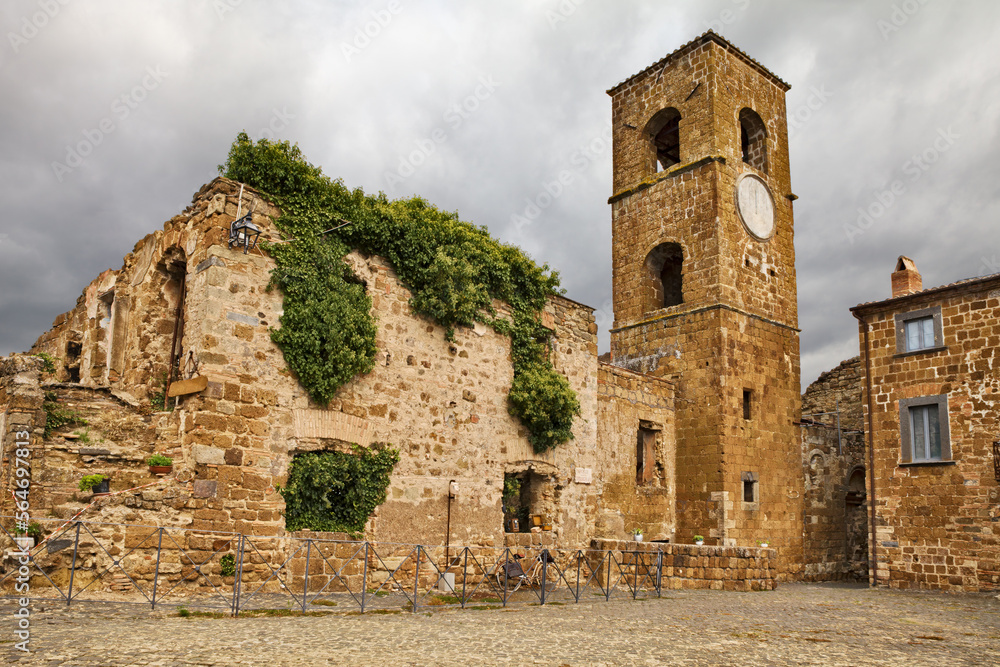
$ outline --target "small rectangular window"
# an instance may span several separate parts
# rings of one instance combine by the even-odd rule
[[[949,433],[947,395],[941,395],[899,400],[899,409],[902,453],[901,462],[906,464],[948,461],[952,458]]]
[[[940,427],[937,405],[914,407],[910,408],[913,461],[928,460],[941,460],[941,450]]]
[[[935,347],[934,324],[933,316],[914,320],[905,321],[906,351],[913,351]]]
[[[907,354],[924,350],[933,350],[944,346],[941,310],[939,306],[903,313],[898,313],[894,315],[896,334],[896,354]]]
[[[744,504],[744,509],[753,510],[757,507],[747,507],[747,504],[754,504],[759,502],[759,481],[758,474],[754,472],[745,471],[741,473],[742,489],[742,500]]]
[[[748,389],[743,389],[743,417],[746,421],[751,419],[751,409],[752,391]]]
[[[636,483],[641,485],[650,483],[653,480],[655,472],[655,431],[647,428],[640,428],[638,432],[636,452]]]

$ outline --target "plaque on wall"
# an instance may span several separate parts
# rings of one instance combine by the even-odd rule
[[[585,484],[592,484],[592,468],[585,468],[577,467],[575,470],[575,479],[576,483]]]

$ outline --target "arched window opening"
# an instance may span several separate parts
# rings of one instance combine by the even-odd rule
[[[743,162],[764,173],[768,173],[767,146],[767,136],[765,124],[759,115],[749,108],[743,108],[739,114],[741,150]]]
[[[153,362],[145,379],[150,395],[166,391],[171,383],[183,379],[185,332],[185,306],[187,266],[187,256],[179,246],[171,246],[163,251],[162,256],[154,265],[149,284],[151,289],[159,291],[160,298],[147,304],[148,318],[154,322],[157,334],[145,344],[145,355]],[[139,382],[143,382],[143,377],[136,377]]]
[[[865,472],[864,468],[858,467],[853,470],[848,481],[848,487],[846,495],[846,503],[849,505],[857,505],[865,503],[866,491],[866,487]]]
[[[646,125],[645,132],[651,147],[651,173],[656,173],[680,163],[680,141],[679,128],[680,114],[674,107],[669,107],[655,114]]]
[[[648,286],[646,302],[647,311],[673,306],[683,303],[683,250],[679,243],[672,242],[660,244],[647,255],[646,264],[648,275]]]

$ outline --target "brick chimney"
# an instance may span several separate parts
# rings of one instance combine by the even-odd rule
[[[891,276],[892,292],[892,298],[903,296],[917,292],[922,289],[922,281],[921,276],[913,260],[905,256],[899,256],[895,269]]]

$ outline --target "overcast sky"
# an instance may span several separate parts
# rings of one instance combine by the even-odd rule
[[[725,0],[707,1],[514,0],[458,3],[423,0],[354,0],[274,3],[261,0],[118,1],[82,0],[6,0],[0,8],[4,36],[0,54],[0,354],[26,350],[101,270],[118,267],[135,242],[184,209],[200,186],[212,179],[238,131],[296,141],[310,161],[351,186],[396,197],[417,194],[480,225],[560,272],[569,297],[597,308],[602,353],[608,349],[611,287],[611,195],[610,99],[604,91],[712,27],[793,86],[787,97],[795,220],[803,385],[858,351],[857,326],[847,309],[860,302],[889,297],[889,275],[899,254],[914,258],[928,287],[1000,270],[998,136],[1000,3],[987,0],[803,1]],[[573,181],[552,201],[540,194],[566,169]]]

